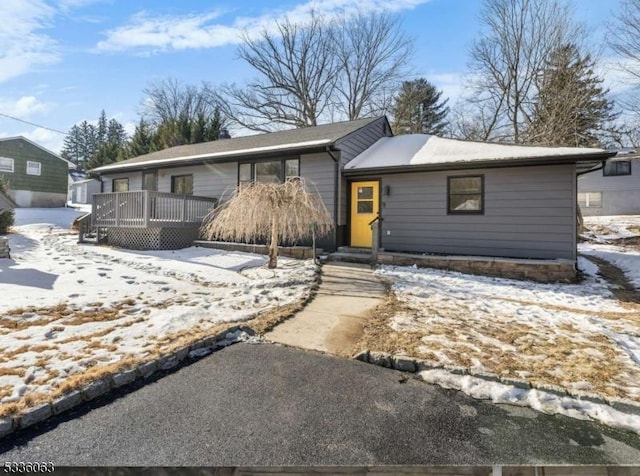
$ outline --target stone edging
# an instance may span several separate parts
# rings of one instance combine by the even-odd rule
[[[490,373],[471,372],[468,368],[464,367],[447,366],[433,361],[414,359],[408,356],[397,356],[382,352],[365,350],[355,355],[355,359],[364,362],[401,371],[415,373],[425,370],[441,369],[454,374],[465,375],[489,381],[501,383],[523,389],[534,389],[561,397],[568,397],[599,404],[607,405],[618,411],[635,415],[640,415],[640,403],[628,400],[613,398],[607,398],[596,394],[581,392],[570,391],[558,386],[547,384],[533,384],[527,380],[513,377],[503,377]]]
[[[28,409],[20,415],[0,417],[0,439],[17,430],[21,430],[42,422],[50,417],[64,413],[84,403],[89,402],[110,392],[140,379],[147,379],[156,372],[173,370],[182,362],[188,359],[197,360],[213,352],[238,342],[247,340],[256,333],[249,327],[236,325],[218,334],[177,349],[170,353],[162,356],[157,359],[144,362],[135,367],[92,382],[79,390],[75,390],[60,397],[52,402],[39,405]]]

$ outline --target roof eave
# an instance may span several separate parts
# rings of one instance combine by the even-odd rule
[[[222,163],[235,162],[240,159],[261,157],[266,159],[287,156],[297,155],[301,153],[309,153],[322,152],[326,151],[328,147],[332,147],[335,142],[329,142],[325,144],[318,144],[307,146],[302,146],[289,149],[280,149],[268,151],[261,150],[252,152],[242,152],[238,153],[232,152],[223,155],[207,156],[205,155],[192,158],[173,158],[160,161],[146,162],[117,165],[117,163],[104,166],[89,170],[88,172],[100,175],[111,173],[118,173],[163,168],[172,168],[186,166],[198,165],[204,163]]]
[[[600,162],[614,156],[615,153],[604,151],[599,153],[587,154],[580,154],[557,157],[542,157],[515,159],[473,161],[465,162],[447,162],[431,164],[423,164],[392,166],[373,167],[353,169],[344,169],[342,173],[346,176],[353,176],[377,174],[383,173],[387,174],[426,171],[459,170],[485,168],[499,168],[519,166],[554,165],[558,165],[575,164],[581,162]]]

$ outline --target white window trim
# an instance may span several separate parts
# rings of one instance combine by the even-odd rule
[[[0,172],[7,173],[13,173],[14,171],[14,159],[6,157],[0,157],[0,160],[9,161],[8,163],[10,164],[11,168],[10,170],[3,168],[0,164]]]
[[[585,195],[584,196],[584,208],[602,208],[602,192],[580,192]],[[598,205],[591,205],[591,196],[596,194],[600,194],[600,199],[595,201],[601,203]]]
[[[43,165],[39,162],[31,161],[27,161],[26,166],[26,174],[28,175],[41,176],[41,165]],[[30,171],[30,167],[32,167],[36,166],[37,164],[37,173],[31,172]]]

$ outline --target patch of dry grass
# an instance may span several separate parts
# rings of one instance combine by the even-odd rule
[[[588,333],[571,324],[560,324],[553,330],[544,328],[544,324],[534,327],[521,323],[515,325],[508,320],[490,319],[483,320],[470,318],[469,311],[463,306],[448,309],[414,308],[399,301],[395,294],[390,293],[382,304],[376,308],[364,329],[364,334],[357,347],[359,351],[368,350],[407,355],[422,359],[474,369],[474,362],[479,362],[484,370],[502,376],[527,375],[531,383],[544,383],[567,387],[576,382],[587,382],[592,385],[593,391],[605,396],[629,398],[624,390],[629,378],[640,382],[640,368],[629,369],[622,364],[626,357],[613,341],[604,335]],[[394,330],[390,325],[393,318],[399,315],[417,318],[421,316],[438,316],[426,326],[423,322],[407,330]],[[536,306],[547,307],[544,303],[521,302],[523,306]],[[573,311],[562,307],[561,311]]]

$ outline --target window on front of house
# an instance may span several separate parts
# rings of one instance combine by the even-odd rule
[[[14,171],[14,159],[10,158],[2,157],[0,157],[0,172],[4,172],[13,173]]]
[[[26,174],[40,176],[41,174],[41,162],[27,161],[26,168]]]
[[[193,175],[188,175],[171,176],[171,193],[183,195],[193,195]]]
[[[127,178],[120,178],[118,179],[113,179],[112,184],[112,191],[115,192],[125,192],[129,191],[129,179]]]
[[[143,190],[157,191],[157,172],[153,171],[154,172],[143,172],[142,181],[142,186]]]
[[[278,160],[263,162],[243,163],[239,164],[238,175],[238,183],[240,187],[252,182],[275,183],[280,183],[286,180],[292,179],[299,176],[300,172],[300,166],[299,159],[288,159],[286,160]]]
[[[484,176],[464,176],[462,177],[448,177],[448,214],[480,214],[484,213]]]
[[[578,195],[578,203],[581,208],[602,208],[602,192],[579,192]]]
[[[627,160],[621,160],[619,161],[610,161],[606,163],[603,169],[603,176],[616,176],[631,175],[631,161]]]

